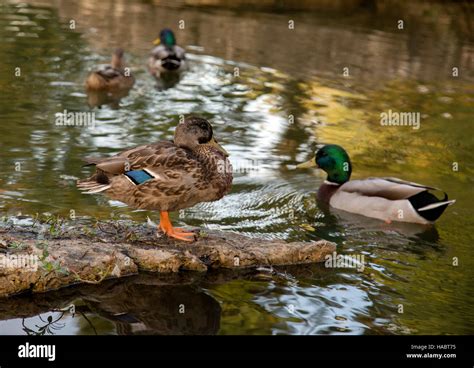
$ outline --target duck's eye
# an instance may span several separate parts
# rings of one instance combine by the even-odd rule
[[[207,143],[213,138],[213,134],[212,129],[202,129],[201,137],[198,138],[198,142],[201,144],[203,144]]]
[[[199,138],[198,139],[198,143],[201,144],[205,144],[209,142],[210,140],[210,138],[208,137],[201,137]]]
[[[207,130],[205,131],[209,130],[209,125],[206,123],[200,123],[199,126],[202,130]]]

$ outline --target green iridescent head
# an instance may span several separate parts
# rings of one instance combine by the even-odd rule
[[[332,144],[330,145],[325,145],[317,151],[315,157],[309,161],[296,166],[299,168],[317,167],[323,170],[328,174],[327,179],[328,181],[333,183],[342,184],[349,181],[352,172],[352,168],[349,156],[345,150],[341,146]]]
[[[160,32],[160,34],[159,39],[161,44],[166,45],[164,46],[170,47],[174,46],[176,43],[175,35],[174,34],[170,29],[166,28]]]

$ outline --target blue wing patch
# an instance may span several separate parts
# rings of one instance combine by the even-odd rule
[[[132,170],[134,171],[129,171],[124,174],[126,176],[136,185],[139,185],[149,180],[154,178],[151,174],[144,170]]]

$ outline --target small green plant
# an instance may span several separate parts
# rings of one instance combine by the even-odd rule
[[[39,258],[41,265],[42,269],[47,272],[55,272],[61,274],[67,275],[69,274],[69,270],[63,267],[59,261],[51,261],[47,259],[49,256],[48,244],[45,242],[40,242],[36,244],[37,248],[42,249],[42,254]]]
[[[92,237],[96,235],[97,235],[97,230],[88,226],[83,226],[82,229],[82,233],[87,237]]]
[[[39,218],[40,216],[38,212],[34,215],[33,220],[32,228],[33,227],[35,227],[37,222],[39,222]]]
[[[58,214],[57,216],[51,215],[47,215],[46,220],[45,218],[44,222],[49,225],[49,234],[53,237],[60,236],[62,233],[62,226],[64,222],[64,218],[63,220]]]
[[[28,246],[24,243],[17,241],[13,241],[12,243],[8,244],[8,248],[13,249],[23,249],[27,247]]]

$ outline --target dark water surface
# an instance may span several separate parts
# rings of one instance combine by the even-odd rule
[[[0,302],[0,332],[7,334],[39,333],[72,334],[190,334],[465,334],[474,332],[473,180],[474,168],[474,68],[473,23],[462,3],[394,6],[389,0],[386,7],[359,9],[355,11],[305,11],[294,13],[153,5],[145,1],[105,1],[0,1],[0,214],[7,216],[46,213],[68,217],[72,209],[81,221],[115,218],[145,221],[147,215],[156,220],[157,214],[137,211],[103,197],[82,195],[74,186],[75,179],[87,175],[91,169],[81,167],[81,156],[105,155],[136,145],[170,138],[179,116],[193,113],[212,119],[219,140],[229,152],[236,170],[233,191],[219,202],[201,204],[173,216],[175,223],[237,232],[259,237],[306,241],[322,238],[336,242],[340,254],[365,255],[366,268],[361,272],[347,268],[326,269],[323,264],[238,274],[184,275],[162,277],[133,277],[124,282],[109,281],[103,285],[73,288],[43,295],[15,297]],[[336,143],[345,147],[352,157],[354,177],[393,176],[442,188],[457,200],[434,227],[387,224],[318,207],[314,194],[324,178],[320,172],[296,172],[291,166],[309,158],[318,143]],[[90,109],[82,83],[90,68],[108,61],[112,49],[122,45],[138,83],[119,103]],[[160,90],[145,70],[145,60],[159,29],[168,26],[177,29],[178,21],[185,20],[185,29],[176,32],[179,43],[189,51],[190,69],[174,87]],[[95,111],[96,127],[56,127],[54,114],[64,111]],[[380,126],[380,113],[389,110],[421,113],[421,128]],[[77,305],[75,316],[65,309],[71,304]],[[406,22],[403,31],[396,28],[399,18]],[[288,20],[295,20],[295,30],[288,30]],[[453,67],[459,68],[459,77],[453,77]],[[77,28],[70,30],[70,20],[74,20]],[[21,76],[15,77],[16,67],[21,68]],[[178,313],[183,303],[187,311]],[[453,257],[460,263],[453,267]]]

